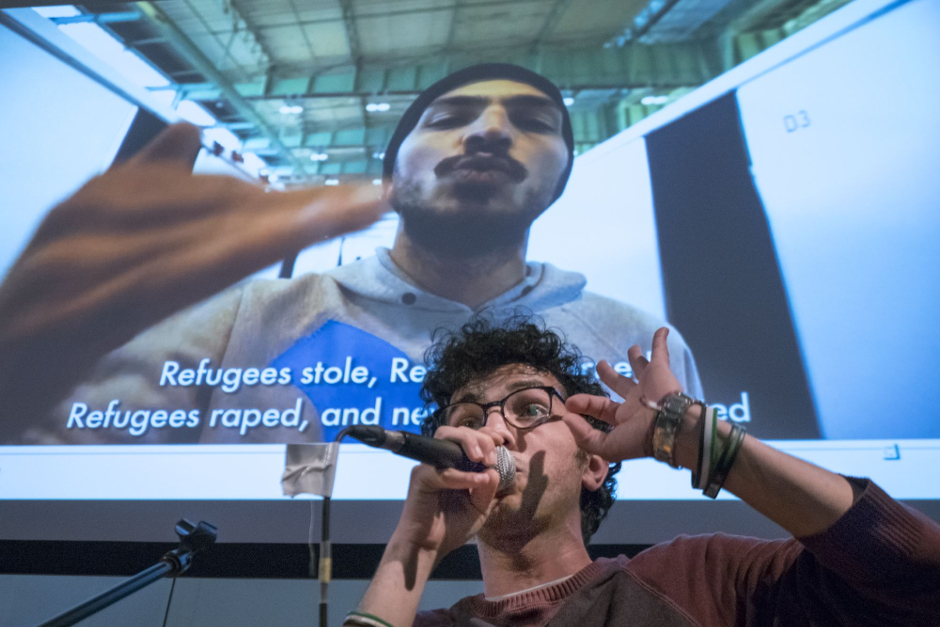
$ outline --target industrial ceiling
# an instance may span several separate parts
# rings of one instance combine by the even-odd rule
[[[54,19],[60,23],[94,21],[168,77],[176,99],[196,101],[267,163],[269,171],[287,185],[380,176],[383,150],[401,113],[422,89],[456,69],[484,61],[510,61],[540,72],[560,86],[568,99],[578,152],[582,152],[845,3],[841,0],[171,0],[155,2],[78,4],[81,15]]]

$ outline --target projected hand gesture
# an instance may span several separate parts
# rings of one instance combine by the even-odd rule
[[[658,402],[667,395],[683,391],[681,385],[670,370],[667,341],[668,329],[664,327],[657,330],[653,338],[651,359],[647,360],[643,355],[640,347],[635,345],[629,349],[628,356],[637,381],[621,375],[604,361],[598,363],[597,371],[602,381],[625,400],[621,404],[605,397],[582,394],[574,395],[567,400],[566,407],[571,413],[562,416],[581,448],[592,454],[597,454],[610,462],[643,457],[652,456],[652,431],[656,412],[647,405],[646,401]],[[581,415],[593,416],[615,427],[608,433],[593,428]]]
[[[27,406],[34,413],[43,402],[47,408],[62,396],[99,358],[166,317],[212,295],[304,247],[369,225],[386,210],[374,185],[352,185],[268,193],[256,185],[229,177],[190,174],[201,145],[199,129],[180,123],[165,130],[132,159],[95,178],[49,213],[0,288],[0,384],[6,405],[4,419],[19,415]]]

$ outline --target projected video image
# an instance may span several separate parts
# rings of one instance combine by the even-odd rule
[[[932,325],[940,311],[936,290],[937,184],[933,172],[940,130],[928,104],[937,100],[935,43],[929,36],[938,14],[931,4],[915,2],[830,41],[645,134],[575,156],[568,109],[561,93],[520,72],[499,70],[442,83],[400,116],[400,135],[387,145],[391,161],[372,189],[388,203],[367,211],[370,200],[351,198],[368,227],[318,231],[314,219],[299,252],[291,240],[262,264],[234,255],[225,279],[174,306],[166,304],[196,280],[186,277],[160,301],[162,314],[146,315],[157,287],[88,315],[98,320],[50,342],[21,345],[32,373],[48,374],[54,404],[44,404],[36,386],[2,427],[2,444],[123,444],[274,443],[331,440],[345,425],[362,424],[417,431],[428,410],[418,393],[426,370],[422,358],[435,329],[453,329],[482,311],[497,318],[528,312],[561,331],[583,351],[585,370],[602,358],[629,376],[628,347],[638,343],[646,351],[656,327],[669,323],[672,366],[688,394],[722,406],[724,418],[745,424],[758,437],[781,439],[940,438],[937,422],[914,416],[927,399],[940,339]],[[65,156],[55,189],[4,179],[14,204],[29,209],[7,218],[4,267],[8,270],[49,208],[107,166],[129,138],[144,135],[137,109],[10,31],[0,29],[0,45],[33,64],[29,75],[6,77],[33,90],[52,89],[35,76],[69,80],[76,105],[62,124],[36,123],[27,130],[39,156],[56,144]],[[857,106],[887,56],[904,71],[891,72],[891,90],[906,94],[905,101]],[[495,106],[514,124],[513,148],[507,151],[482,129]],[[196,173],[245,173],[214,158],[204,137]],[[867,409],[889,394],[904,421],[886,421]],[[459,133],[477,133],[467,155],[449,149]],[[93,223],[77,220],[73,235],[94,239]],[[12,101],[3,120],[23,119],[23,104]],[[274,209],[274,191],[258,197],[259,212]],[[206,229],[205,245],[209,250],[221,229]],[[122,281],[117,271],[113,283],[98,286],[105,295]],[[107,177],[131,171],[134,162],[117,167]],[[18,278],[16,266],[8,272],[8,289]],[[107,238],[119,238],[121,230],[107,226]]]
[[[10,377],[21,399],[3,425],[4,443],[41,444],[103,444],[258,443],[331,439],[348,424],[380,424],[390,428],[417,430],[427,411],[417,393],[423,376],[422,357],[435,329],[455,328],[480,311],[497,318],[532,313],[547,325],[561,329],[585,354],[584,369],[605,358],[622,374],[631,373],[626,350],[638,342],[648,351],[653,332],[661,323],[661,298],[656,282],[646,177],[642,170],[642,152],[635,153],[638,206],[635,241],[643,241],[645,282],[632,287],[602,271],[605,256],[622,258],[616,226],[630,226],[623,211],[594,210],[591,219],[576,202],[560,207],[552,227],[542,230],[539,257],[527,253],[530,225],[559,195],[573,163],[574,150],[567,110],[558,89],[526,70],[495,66],[438,84],[404,118],[401,136],[385,177],[387,208],[400,218],[380,222],[377,230],[340,239],[325,232],[309,239],[339,241],[336,258],[321,254],[337,244],[319,244],[320,266],[309,264],[309,253],[300,254],[291,279],[251,279],[225,290],[225,282],[212,283],[215,294],[191,306],[180,293],[201,280],[196,265],[160,297],[160,279],[119,291],[133,277],[136,263],[142,276],[161,267],[130,250],[103,272],[108,281],[98,285],[80,273],[85,259],[69,265],[69,281],[105,297],[85,311],[86,300],[69,301],[72,288],[47,303],[60,325],[26,333],[15,342],[22,355]],[[159,251],[159,242],[202,217],[178,225],[138,207],[129,193],[136,175],[150,212],[161,201],[163,190],[147,181],[167,177],[163,189],[175,189],[177,178],[156,166],[178,156],[159,140],[57,208],[26,253],[21,268],[51,249],[74,250],[85,242],[108,241],[102,255],[132,242],[126,231],[152,220],[156,227],[132,233],[142,246]],[[679,331],[670,338],[676,372],[690,394],[702,396],[694,360]],[[124,221],[141,212],[141,222],[121,226],[83,221],[95,199],[111,193]],[[496,106],[507,114],[517,137],[511,150],[480,121]],[[33,291],[16,265],[5,282],[11,303]],[[388,247],[364,254],[361,246],[377,234],[393,235]],[[259,269],[242,270],[237,255],[223,271],[232,283]],[[595,259],[587,264],[570,255],[590,237]],[[278,192],[257,198],[258,212],[276,209]],[[471,133],[466,155],[447,147],[462,133]],[[196,165],[198,175],[219,170],[203,151]],[[77,225],[64,236],[48,225],[60,222]],[[136,116],[127,136],[141,136],[142,115]],[[606,294],[587,291],[594,278]],[[36,223],[47,209],[33,203]],[[37,386],[39,372],[49,379],[49,386]],[[559,266],[552,265],[554,251],[561,251]],[[291,246],[285,242],[281,255],[291,257]],[[573,225],[589,225],[577,236]],[[604,223],[606,233],[590,235]]]

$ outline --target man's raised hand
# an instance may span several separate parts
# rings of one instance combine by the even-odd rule
[[[230,177],[191,175],[191,169],[202,144],[198,128],[182,123],[169,127],[132,159],[95,178],[49,213],[0,287],[0,383],[5,403],[4,422],[28,408],[33,412],[58,400],[100,357],[166,317],[208,297],[308,245],[363,228],[378,219],[385,210],[378,188],[370,184],[267,193],[256,185]]]
[[[640,347],[635,345],[629,349],[628,356],[637,381],[618,374],[607,362],[598,363],[597,371],[602,381],[625,400],[619,403],[605,397],[582,394],[574,395],[567,400],[566,407],[571,412],[562,418],[571,430],[579,446],[589,453],[599,455],[610,462],[652,456],[652,433],[656,412],[649,407],[649,402],[658,403],[667,395],[683,391],[682,387],[669,368],[669,355],[667,343],[668,329],[664,327],[657,330],[654,335],[650,361],[645,358]],[[581,415],[593,416],[615,427],[608,433],[593,428]]]

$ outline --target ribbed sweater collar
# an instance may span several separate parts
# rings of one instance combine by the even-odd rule
[[[557,584],[536,590],[525,592],[497,601],[487,601],[482,594],[466,599],[470,613],[485,619],[553,605],[560,603],[583,587],[599,578],[602,574],[620,567],[617,560],[600,559],[593,562],[571,577],[564,581]]]

